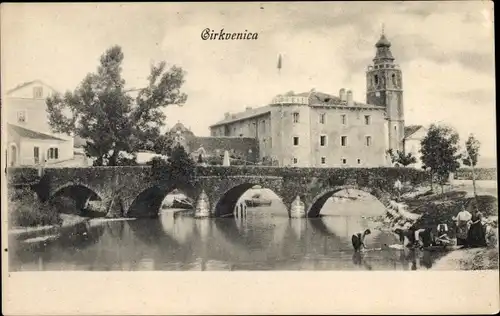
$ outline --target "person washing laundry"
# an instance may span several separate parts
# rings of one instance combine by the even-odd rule
[[[366,229],[365,231],[361,233],[353,234],[351,240],[352,238],[352,244],[355,251],[356,252],[357,252],[361,251],[362,247],[366,249],[366,246],[364,242],[366,236],[370,234],[372,234],[371,233],[370,229]]]

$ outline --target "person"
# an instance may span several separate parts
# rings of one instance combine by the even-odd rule
[[[434,243],[437,245],[440,245],[445,246],[451,244],[452,242],[448,235],[448,228],[447,224],[442,224],[444,223],[437,225],[437,236]]]
[[[472,215],[470,227],[468,231],[466,242],[468,247],[486,247],[486,240],[485,231],[482,222],[482,218],[483,216],[481,212],[477,210],[475,210]]]
[[[430,247],[433,239],[432,236],[432,232],[430,228],[421,228],[419,229],[415,229],[414,231],[415,237],[414,242],[414,246],[422,249],[425,247]]]
[[[403,247],[410,247],[414,244],[415,240],[415,236],[414,231],[411,230],[411,228],[406,229],[400,228],[395,228],[394,233],[398,236],[401,243]]]
[[[467,241],[468,232],[469,226],[469,221],[471,220],[472,216],[465,208],[462,204],[461,209],[461,210],[454,219],[456,223],[456,229],[457,229],[456,233],[457,245],[460,246],[465,246]]]
[[[356,252],[360,251],[362,247],[366,248],[365,243],[364,245],[364,240],[367,235],[371,234],[371,233],[370,229],[366,229],[363,233],[359,233],[355,234],[352,235],[352,244],[355,251]]]

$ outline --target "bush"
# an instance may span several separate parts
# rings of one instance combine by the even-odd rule
[[[45,204],[41,204],[39,200],[34,196],[34,192],[28,189],[19,189],[9,188],[9,200],[8,209],[9,213],[8,218],[10,227],[25,227],[32,226],[55,225],[59,225],[63,222],[59,215],[58,209],[52,205]]]

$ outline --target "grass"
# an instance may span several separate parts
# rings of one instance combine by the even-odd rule
[[[9,226],[10,228],[17,227],[31,227],[51,225],[61,225],[63,220],[60,215],[61,210],[75,210],[73,199],[57,199],[50,203],[42,203],[35,197],[33,192],[27,189],[10,189],[9,192],[8,214]]]

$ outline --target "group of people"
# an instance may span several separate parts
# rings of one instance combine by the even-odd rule
[[[421,249],[433,246],[440,246],[444,247],[455,244],[459,246],[470,247],[483,247],[487,246],[486,235],[486,227],[482,222],[482,213],[478,210],[474,210],[471,215],[462,204],[461,210],[456,217],[453,218],[456,224],[456,243],[448,234],[449,232],[448,225],[444,223],[438,224],[436,228],[431,227],[417,228],[414,224],[408,228],[398,228],[393,231],[398,236],[400,241],[404,247]],[[366,236],[372,232],[368,229],[362,232],[352,235],[352,244],[355,252],[359,252],[362,248],[366,248],[364,241]]]

